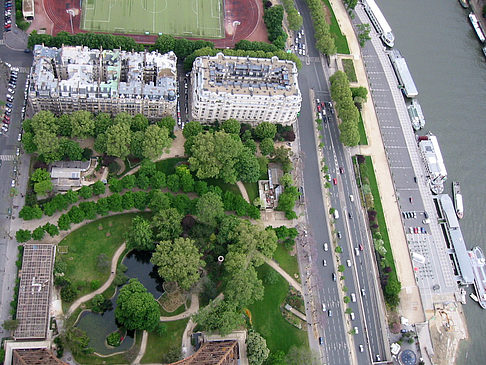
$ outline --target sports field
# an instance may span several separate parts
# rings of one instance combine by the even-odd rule
[[[210,38],[221,38],[225,36],[224,29],[224,19],[223,0],[82,0],[82,11],[81,28],[85,30],[113,33],[126,33],[143,34],[147,32],[151,34],[171,34],[176,36]]]

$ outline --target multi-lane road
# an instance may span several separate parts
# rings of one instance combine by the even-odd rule
[[[310,92],[322,101],[329,102],[329,72],[327,65],[314,47],[315,41],[311,18],[307,8],[303,1],[297,1],[298,9],[303,17],[308,56],[302,59],[304,64],[299,74],[299,85],[303,99],[301,112],[298,122],[298,128],[301,150],[304,157],[303,177],[309,237],[313,248],[312,272],[318,284],[314,291],[314,298],[318,298],[315,308],[319,308],[319,333],[324,342],[320,349],[321,360],[328,364],[350,364],[354,358],[360,365],[386,359],[386,354],[381,295],[377,286],[377,275],[364,212],[360,205],[359,193],[357,189],[349,151],[340,142],[335,116],[327,107],[328,122],[323,124],[321,138],[324,145],[322,151],[332,179],[337,178],[337,185],[332,184],[329,190],[330,205],[339,211],[340,218],[335,220],[334,227],[335,232],[330,232],[327,223],[330,217],[322,199],[322,175],[319,164],[313,124],[316,102],[311,96]],[[349,314],[344,314],[344,304],[338,288],[340,281],[336,265],[333,239],[343,250],[339,260],[346,268],[343,274],[348,296],[355,295],[356,302],[351,301],[348,305],[354,313],[354,321]],[[348,337],[348,331],[357,327],[357,333]],[[354,249],[361,244],[364,251],[358,249],[359,257]],[[328,243],[328,250],[324,251],[324,243]],[[337,231],[341,232],[341,238],[337,239]],[[333,281],[333,273],[337,275],[337,281]],[[350,200],[350,195],[354,196],[354,202]],[[364,352],[359,352],[362,344]],[[352,266],[346,265],[349,259]],[[324,303],[326,311],[321,310]]]

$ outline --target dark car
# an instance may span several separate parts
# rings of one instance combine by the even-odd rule
[[[342,175],[344,172],[344,168],[343,167],[339,167],[339,170]]]
[[[319,345],[323,345],[323,337],[319,337]]]

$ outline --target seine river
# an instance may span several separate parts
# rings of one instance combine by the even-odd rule
[[[457,0],[377,0],[395,35],[395,47],[399,49],[406,60],[419,92],[418,98],[426,118],[425,132],[432,131],[438,138],[448,173],[447,190],[451,195],[451,180],[460,180],[464,201],[465,213],[461,225],[467,247],[478,245],[486,251],[486,63],[480,43],[469,22],[467,10],[462,9]],[[465,308],[470,338],[463,346],[457,364],[484,364],[486,356],[485,338],[486,334],[486,312],[468,298],[468,303]]]

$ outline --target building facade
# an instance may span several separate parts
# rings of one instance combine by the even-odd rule
[[[298,85],[297,74],[297,68],[294,62],[285,60],[279,60],[276,56],[270,59],[226,56],[219,52],[216,56],[205,56],[196,58],[194,62],[191,77],[191,102],[190,107],[192,120],[203,122],[223,121],[232,118],[241,122],[258,123],[265,121],[287,125],[292,124],[296,119],[300,110],[302,98]]]
[[[176,69],[177,59],[174,53],[161,54],[157,52],[129,52],[118,50],[91,49],[80,46],[64,46],[58,49],[36,45],[34,49],[34,60],[29,79],[28,100],[34,112],[49,110],[56,114],[70,113],[79,110],[86,110],[94,113],[105,112],[114,115],[124,111],[133,116],[140,113],[151,119],[158,119],[166,115],[175,116],[177,103],[177,94]]]

